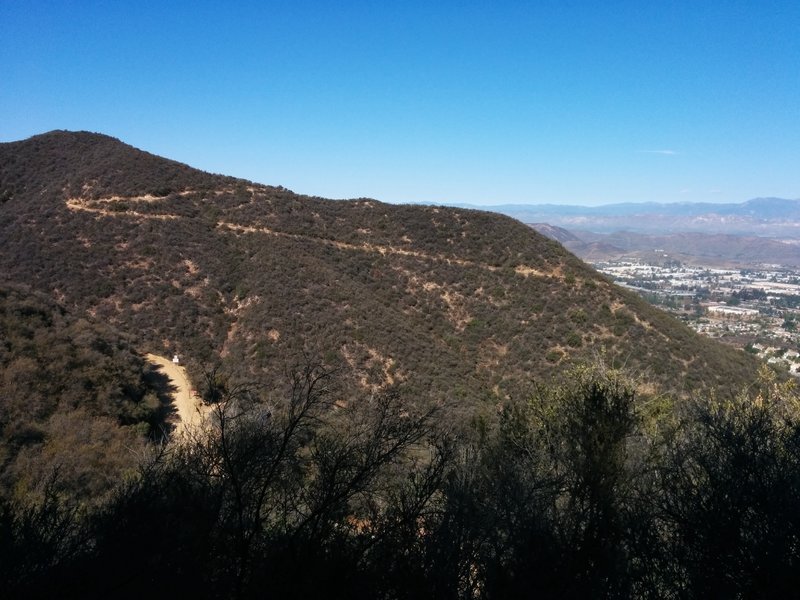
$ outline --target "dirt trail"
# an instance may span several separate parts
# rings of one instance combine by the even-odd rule
[[[220,220],[217,224],[219,228],[242,233],[256,233],[291,239],[305,240],[346,250],[358,251],[386,255],[396,255],[483,269],[492,272],[500,271],[502,267],[440,254],[432,254],[421,251],[369,243],[356,244],[327,239],[309,235],[284,232],[264,227],[245,226]],[[69,210],[89,212],[108,217],[131,217],[143,219],[166,220],[174,220],[182,217],[167,213],[155,214],[147,214],[129,210],[117,212],[96,205],[101,204],[108,206],[121,200],[132,202],[154,202],[153,198],[148,196],[130,198],[112,197],[93,200],[94,206],[89,206],[88,201],[77,198],[68,199],[66,203]],[[546,272],[524,265],[518,265],[514,270],[517,275],[524,277],[564,277],[558,269]]]
[[[199,399],[192,395],[191,388],[184,368],[174,363],[167,358],[147,353],[146,358],[152,364],[158,366],[169,379],[171,384],[176,390],[173,395],[179,422],[175,431],[181,436],[186,430],[198,427],[203,421],[209,409],[202,405]]]
[[[467,267],[478,268],[492,272],[502,271],[502,267],[485,263],[439,254],[432,254],[421,251],[405,249],[366,242],[359,244],[350,243],[326,239],[308,235],[283,232],[263,227],[244,226],[223,221],[219,221],[216,226],[237,232],[266,234],[271,236],[310,241],[344,250],[350,250],[387,255],[393,255],[417,258],[423,260],[439,262]],[[558,271],[544,272],[524,265],[520,265],[515,268],[515,273],[523,277],[562,277]]]
[[[161,220],[174,220],[180,217],[170,214],[156,214],[142,213],[130,210],[123,212],[115,212],[109,209],[86,205],[86,202],[79,199],[70,199],[66,201],[69,210],[87,212],[99,214],[106,217],[125,216]],[[110,198],[96,201],[109,206],[116,199]],[[133,198],[131,201],[154,202],[151,200],[142,198]]]

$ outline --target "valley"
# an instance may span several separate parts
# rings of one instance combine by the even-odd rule
[[[712,225],[707,231],[685,232],[668,230],[671,225],[654,214],[649,218],[651,228],[663,227],[660,234],[646,234],[628,230],[609,233],[574,231],[544,223],[531,224],[537,231],[562,243],[616,283],[639,294],[650,303],[674,315],[697,332],[758,356],[772,365],[796,375],[800,366],[797,356],[800,340],[795,328],[800,297],[800,249],[796,239],[777,239],[719,232]],[[788,222],[796,204],[790,201],[760,201],[763,208],[775,204],[777,211],[789,211],[783,216]],[[730,206],[716,207],[723,212],[734,212]],[[764,219],[766,215],[752,214],[753,219]],[[691,207],[681,207],[688,213]]]
[[[774,365],[782,368],[797,376],[800,369],[800,334],[796,328],[800,317],[800,272],[776,265],[771,269],[729,269],[688,267],[667,260],[660,264],[649,264],[642,262],[620,261],[594,263],[593,266],[617,283],[635,291],[654,305],[673,314],[698,332],[754,354]]]
[[[591,232],[592,237],[618,236],[622,232],[623,237],[682,236],[689,240],[696,236],[717,236],[721,238],[753,238],[765,240],[798,240],[800,236],[800,200],[769,197],[734,203],[709,203],[674,202],[670,203],[634,202],[593,206],[579,206],[543,204],[503,204],[486,208],[508,215],[527,223],[542,223],[568,231],[580,238],[583,233]]]

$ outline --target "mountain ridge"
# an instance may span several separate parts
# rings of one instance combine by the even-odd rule
[[[795,243],[763,237],[714,233],[684,232],[665,234],[645,234],[627,231],[620,231],[607,234],[576,230],[570,230],[544,223],[531,223],[530,227],[559,242],[582,259],[593,262],[611,260],[654,260],[660,262],[666,257],[688,264],[725,267],[758,268],[767,265],[778,265],[782,267],[800,267],[800,247]]]
[[[207,367],[220,363],[234,376],[268,385],[297,357],[313,356],[353,373],[356,387],[373,392],[400,384],[412,398],[459,398],[463,406],[525,393],[533,381],[551,376],[567,363],[603,355],[610,362],[649,374],[660,387],[742,384],[755,374],[754,360],[697,335],[633,295],[616,287],[563,249],[518,221],[492,213],[454,208],[383,204],[374,200],[333,201],[294,194],[287,190],[204,172],[140,151],[100,134],[57,132],[0,146],[0,230],[6,251],[0,258],[0,277],[26,282],[80,314],[85,313],[138,337],[142,351],[184,355],[195,379]]]
[[[774,197],[759,197],[740,202],[713,203],[707,202],[673,202],[669,203],[651,202],[626,202],[587,206],[582,205],[540,204],[517,203],[492,205],[493,206],[461,203],[452,206],[485,210],[495,207],[500,212],[507,210],[525,211],[524,210],[538,211],[544,214],[582,214],[615,215],[632,214],[697,215],[709,213],[728,214],[753,214],[763,210],[772,211],[791,211],[792,216],[800,212],[800,199],[789,199]]]
[[[622,231],[645,234],[661,235],[692,232],[699,233],[791,238],[796,239],[800,236],[800,200],[767,197],[753,199],[740,203],[626,203],[591,206],[536,204],[510,204],[480,207],[471,207],[495,211],[529,223],[539,223],[544,222],[570,230],[581,230],[607,234]]]

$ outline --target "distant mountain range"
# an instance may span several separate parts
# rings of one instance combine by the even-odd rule
[[[599,233],[610,233],[620,231],[650,234],[662,234],[690,232],[800,239],[800,200],[773,198],[757,198],[741,203],[714,204],[710,203],[623,203],[592,207],[547,204],[539,205],[520,205],[516,204],[476,207],[501,213],[528,223],[546,223],[572,230],[581,230]]]
[[[677,260],[683,263],[713,267],[761,267],[765,265],[777,265],[796,268],[800,266],[800,243],[753,236],[690,232],[654,235],[624,231],[607,234],[576,230],[569,230],[546,223],[532,223],[531,227],[546,236],[557,241],[581,258],[590,262],[627,259],[661,262],[665,260]]]

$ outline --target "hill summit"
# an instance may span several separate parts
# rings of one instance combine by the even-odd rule
[[[69,312],[107,323],[135,338],[141,351],[184,356],[193,374],[218,363],[233,376],[269,385],[291,362],[310,357],[353,374],[357,388],[373,392],[399,385],[412,396],[465,401],[464,405],[516,395],[573,361],[600,359],[643,375],[660,389],[692,390],[699,387],[745,383],[755,374],[755,363],[743,353],[698,336],[677,321],[609,282],[559,245],[509,217],[482,211],[441,207],[390,205],[368,199],[334,201],[299,195],[282,188],[207,173],[136,149],[104,135],[58,131],[0,145],[0,279],[49,295]]]

